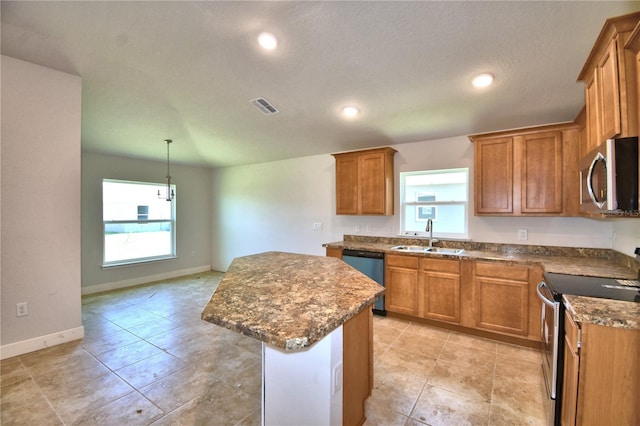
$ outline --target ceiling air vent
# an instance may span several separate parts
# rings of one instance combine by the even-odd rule
[[[275,114],[279,112],[279,110],[265,99],[263,98],[259,98],[255,99],[250,101],[250,102],[266,115],[271,115]]]

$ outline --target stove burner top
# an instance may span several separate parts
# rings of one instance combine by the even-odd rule
[[[546,283],[559,298],[563,294],[593,297],[635,302],[640,302],[640,282],[633,280],[620,280],[608,278],[581,276],[552,273],[544,273]]]

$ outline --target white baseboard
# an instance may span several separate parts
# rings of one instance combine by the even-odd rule
[[[109,291],[157,281],[179,277],[192,274],[211,271],[211,264],[197,267],[162,273],[113,282],[83,287],[81,289],[81,294],[85,295]]]
[[[83,338],[84,336],[84,327],[80,326],[72,329],[65,330],[51,334],[25,340],[1,346],[0,347],[0,360],[1,360],[47,348]]]

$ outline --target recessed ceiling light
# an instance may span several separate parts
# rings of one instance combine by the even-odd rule
[[[265,32],[262,32],[258,37],[258,42],[262,48],[263,48],[267,50],[272,50],[276,48],[278,43],[276,38],[273,34]]]
[[[359,114],[359,110],[357,107],[353,106],[346,106],[342,109],[342,113],[344,117],[349,118],[354,118]]]
[[[473,86],[480,88],[486,87],[492,84],[494,77],[492,74],[488,73],[484,73],[477,75],[472,81]]]

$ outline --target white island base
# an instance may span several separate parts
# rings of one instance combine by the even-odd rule
[[[265,343],[262,344],[262,411],[261,422],[262,426],[342,425],[343,419],[343,326],[340,326],[310,347],[295,351],[285,351]]]

